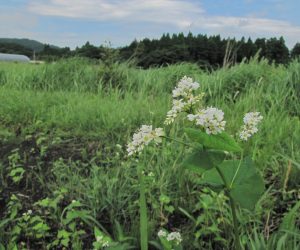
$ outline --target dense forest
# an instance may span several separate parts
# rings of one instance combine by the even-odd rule
[[[79,57],[86,57],[91,59],[102,60],[106,59],[108,51],[113,57],[119,61],[134,60],[137,66],[144,68],[148,68],[152,66],[160,66],[183,62],[192,62],[204,67],[210,67],[215,68],[221,66],[224,62],[224,58],[232,62],[240,62],[245,58],[250,58],[259,52],[259,56],[267,59],[278,64],[286,64],[293,58],[300,55],[300,43],[297,43],[290,52],[286,45],[283,37],[277,38],[257,38],[254,42],[251,38],[231,39],[225,39],[218,35],[214,36],[200,35],[193,35],[191,32],[186,35],[182,33],[171,35],[167,33],[162,35],[161,39],[150,39],[146,38],[140,41],[135,40],[130,45],[118,48],[113,48],[101,45],[97,46],[91,44],[87,41],[82,47],[76,47],[73,51],[69,47],[61,48],[47,44],[45,44],[42,50],[35,51],[26,44],[22,45],[15,43],[11,40],[4,41],[0,40],[0,52],[5,53],[10,53],[23,54],[38,60],[52,61],[61,58],[78,56]]]

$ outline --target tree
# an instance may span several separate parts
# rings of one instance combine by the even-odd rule
[[[282,63],[283,64],[287,63],[289,60],[289,51],[285,44],[283,37],[278,38],[280,39],[275,38],[271,38],[267,40],[266,45],[266,56],[270,61],[274,61],[278,64]]]
[[[299,57],[300,55],[300,43],[296,43],[291,52],[291,57],[294,58]]]

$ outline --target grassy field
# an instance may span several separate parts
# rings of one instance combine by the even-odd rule
[[[220,69],[210,73],[200,70],[196,65],[184,64],[145,70],[135,68],[125,64],[97,65],[82,59],[72,59],[50,64],[34,65],[0,63],[0,216],[0,249],[92,249],[95,241],[95,227],[115,241],[120,243],[121,249],[139,249],[139,192],[136,168],[138,163],[127,157],[126,146],[132,135],[142,124],[152,124],[156,127],[161,127],[171,104],[171,91],[185,74],[199,82],[201,91],[205,93],[204,105],[217,107],[224,110],[227,130],[233,134],[240,128],[244,113],[255,110],[261,112],[264,118],[258,133],[244,145],[244,152],[253,158],[264,181],[266,190],[253,211],[239,209],[238,215],[241,245],[246,249],[300,249],[299,211],[300,157],[300,62],[294,61],[286,67],[273,65],[264,60],[245,62],[228,69]],[[149,249],[162,249],[157,234],[160,228],[180,232],[182,236],[182,249],[233,249],[233,230],[229,208],[223,194],[217,194],[198,184],[200,176],[186,172],[180,164],[188,149],[184,145],[165,140],[161,146],[148,149],[139,160],[145,170]],[[167,128],[170,135],[185,139],[181,120]]]

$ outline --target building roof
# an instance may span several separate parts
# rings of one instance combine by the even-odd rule
[[[0,53],[0,61],[5,61],[22,62],[29,62],[30,60],[30,58],[24,55],[12,54],[10,54]]]

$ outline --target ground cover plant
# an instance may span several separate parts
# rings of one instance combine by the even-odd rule
[[[239,205],[235,207],[239,247],[243,249],[298,249],[300,242],[299,226],[300,134],[300,72],[300,63],[296,60],[285,66],[271,64],[265,60],[254,59],[229,68],[206,72],[191,63],[144,70],[125,64],[115,63],[109,66],[80,59],[63,60],[52,64],[32,65],[0,63],[0,216],[0,249],[138,249],[142,247],[152,249],[232,249],[237,245],[228,194],[204,183],[206,174],[194,169],[190,156],[196,154],[191,147],[194,130],[186,130],[187,124],[198,132],[202,128],[194,124],[197,118],[190,116],[191,121],[182,118],[187,115],[179,114],[171,124],[163,125],[167,114],[172,118],[172,91],[185,74],[201,85],[195,92],[195,96],[200,95],[203,108],[216,107],[224,112],[226,119],[226,132],[238,138],[245,113],[257,111],[264,119],[258,124],[259,131],[242,144],[243,154],[256,165],[255,172],[263,181],[264,189],[254,202],[244,199],[245,204],[251,203],[251,210]],[[164,126],[165,136],[177,139],[175,141],[165,138],[156,147],[145,147],[140,157],[128,156],[127,145],[136,131],[142,124],[151,124],[155,129]],[[240,153],[226,155],[226,160],[240,160]],[[148,219],[141,224],[142,208]],[[243,193],[256,188],[258,184],[251,184]],[[221,149],[204,145],[206,151]],[[191,114],[196,115],[197,108]],[[138,166],[144,166],[138,171]]]

